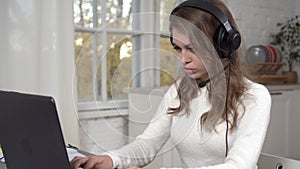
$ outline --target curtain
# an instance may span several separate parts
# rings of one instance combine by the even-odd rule
[[[47,95],[54,97],[57,107],[62,128],[66,143],[79,145],[78,131],[77,104],[76,96],[74,50],[73,37],[74,33],[73,22],[73,0],[2,0],[0,7],[0,86],[0,90],[9,90],[36,94]]]

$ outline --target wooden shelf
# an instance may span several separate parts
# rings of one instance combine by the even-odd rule
[[[287,79],[287,76],[283,75],[279,75],[275,74],[273,75],[265,74],[261,74],[263,75],[258,75],[255,79],[256,82],[264,84],[282,84],[286,83]]]
[[[276,74],[279,69],[284,65],[286,64],[282,62],[275,62],[277,63],[271,62],[259,62],[254,64],[254,72],[257,74]]]
[[[281,62],[258,62],[260,63],[255,63],[253,69],[254,69],[254,73],[256,76],[256,78],[254,80],[259,83],[266,84],[283,84],[287,82],[287,76],[280,74],[277,73],[278,71],[285,63]]]

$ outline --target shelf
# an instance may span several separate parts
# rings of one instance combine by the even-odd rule
[[[259,63],[255,63],[254,68],[255,73],[258,74],[276,74],[277,71],[284,65],[286,64],[282,62],[257,62]]]

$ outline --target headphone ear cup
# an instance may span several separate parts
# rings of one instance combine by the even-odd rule
[[[238,49],[240,47],[241,41],[241,36],[240,34],[236,29],[232,28],[233,30],[229,35],[227,38],[227,39],[229,46],[230,44],[229,49],[233,51]]]
[[[236,29],[233,28],[232,32],[228,33],[223,26],[220,26],[216,31],[214,37],[215,49],[216,49],[218,53],[220,58],[227,58],[228,56],[224,53],[225,51],[232,52],[238,49],[240,45],[241,41],[241,37],[239,33]]]
[[[227,47],[227,43],[225,39],[227,38],[225,37],[227,32],[226,31],[224,27],[222,26],[220,26],[216,31],[214,35],[214,45],[217,52],[220,58],[225,58],[228,56],[225,56],[224,51]]]

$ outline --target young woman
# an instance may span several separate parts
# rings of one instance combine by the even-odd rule
[[[243,51],[241,47],[241,36],[237,30],[237,26],[228,8],[219,0],[188,0],[178,5],[171,13],[170,20],[171,44],[178,53],[178,57],[182,64],[183,73],[175,84],[170,87],[163,99],[154,118],[142,135],[138,136],[136,140],[118,150],[110,151],[99,156],[75,157],[71,163],[72,168],[82,167],[86,169],[95,168],[127,168],[131,166],[143,167],[152,161],[169,137],[179,153],[184,168],[213,169],[255,169],[263,144],[269,121],[271,102],[270,94],[265,87],[249,80],[245,70],[240,61]]]

